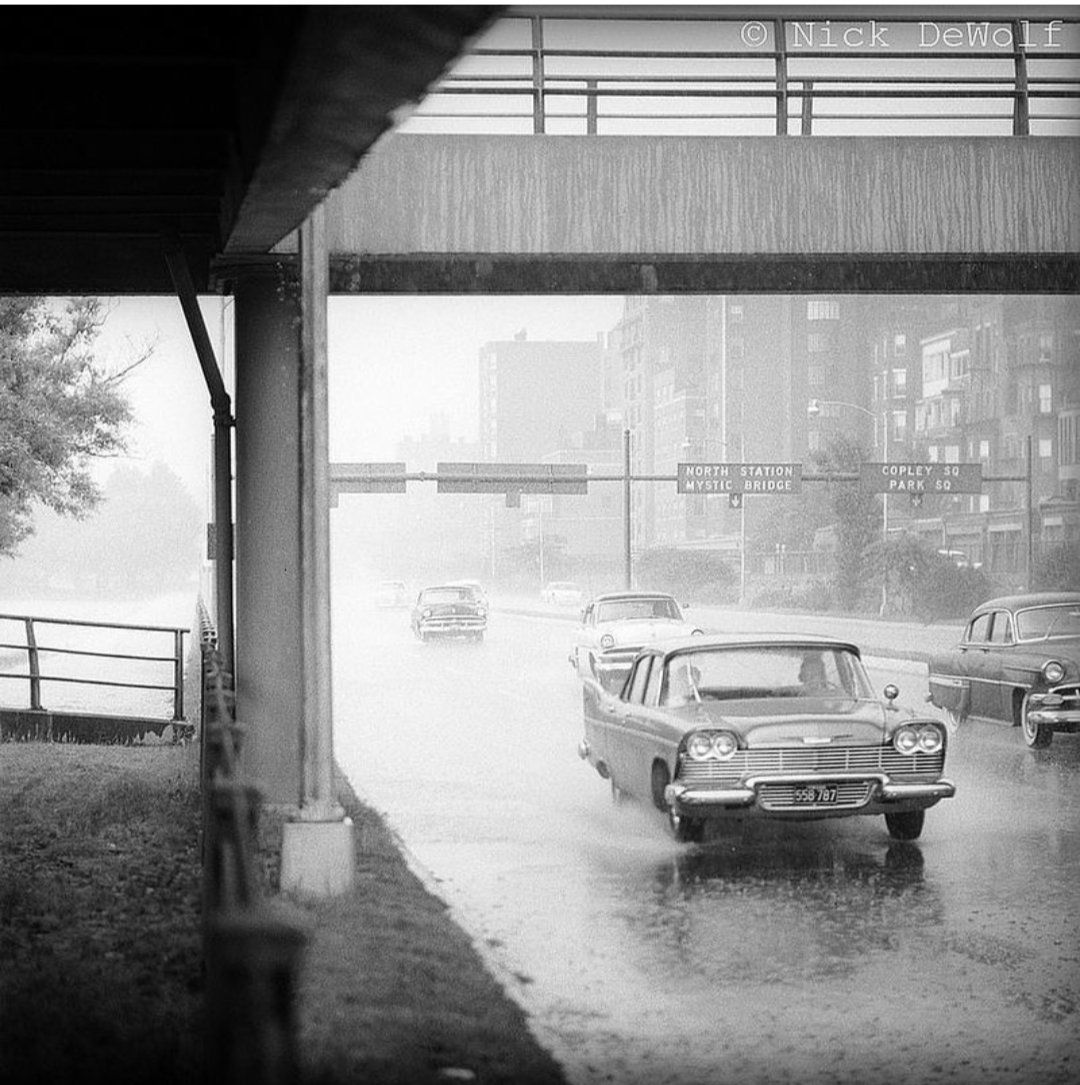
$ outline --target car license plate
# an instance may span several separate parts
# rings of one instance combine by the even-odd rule
[[[838,787],[833,784],[820,784],[795,787],[792,800],[796,804],[821,805],[836,804],[838,796]]]

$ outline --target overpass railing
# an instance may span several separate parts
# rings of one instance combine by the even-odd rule
[[[704,12],[678,15],[635,14],[629,9],[574,14],[563,9],[558,15],[512,14],[498,20],[397,130],[416,133],[651,135],[1080,135],[1080,18],[946,18],[889,14],[883,17],[751,18]]]

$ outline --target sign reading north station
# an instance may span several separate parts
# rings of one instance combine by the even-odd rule
[[[793,494],[801,491],[802,463],[677,463],[677,492],[681,494]]]
[[[862,463],[860,469],[860,488],[879,493],[942,494],[980,493],[982,489],[982,464],[922,463]]]

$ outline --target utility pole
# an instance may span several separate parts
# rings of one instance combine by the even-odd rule
[[[624,432],[624,582],[626,590],[631,590],[633,585],[631,542],[632,538],[631,511],[631,432],[627,427]]]

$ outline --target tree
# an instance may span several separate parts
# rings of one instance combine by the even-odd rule
[[[148,356],[144,354],[118,371],[108,372],[95,360],[94,343],[107,314],[99,299],[73,299],[61,310],[43,298],[0,298],[0,555],[13,556],[21,542],[33,533],[33,508],[36,502],[63,516],[82,518],[99,503],[102,494],[89,473],[92,460],[124,451],[124,431],[132,412],[121,387],[125,377]]]
[[[835,520],[837,539],[833,593],[839,605],[846,609],[855,609],[873,582],[880,588],[882,581],[882,567],[879,560],[875,565],[872,547],[880,531],[880,508],[877,497],[848,482],[828,483]],[[857,473],[865,456],[861,446],[837,435],[830,440],[813,463],[814,470],[823,473]]]

